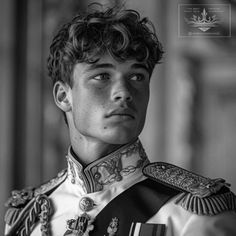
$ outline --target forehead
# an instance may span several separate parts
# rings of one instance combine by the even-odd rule
[[[123,70],[137,69],[146,71],[148,74],[149,72],[147,64],[148,63],[142,62],[140,62],[135,59],[125,60],[126,61],[117,60],[113,57],[108,54],[104,54],[103,56],[99,57],[99,58],[96,62],[92,63],[84,63],[86,62],[81,63],[77,63],[75,66],[75,71],[78,71],[86,73],[87,72],[99,69],[103,69],[120,70],[122,71]]]

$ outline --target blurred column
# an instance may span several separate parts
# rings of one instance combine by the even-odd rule
[[[45,64],[42,60],[42,51],[43,39],[42,35],[43,31],[42,26],[42,0],[28,0],[27,5],[27,28],[26,37],[27,41],[26,54],[26,96],[25,100],[26,112],[26,142],[25,161],[26,177],[25,185],[32,185],[39,184],[42,179],[42,152],[43,154],[42,145],[42,122],[42,98],[43,94],[42,87],[42,71]]]
[[[41,46],[42,42],[41,37],[42,32],[41,25],[41,13],[42,15],[41,1],[37,0],[26,0],[16,1],[2,1],[1,8],[1,51],[0,55],[1,71],[1,84],[0,88],[1,92],[1,109],[0,118],[1,116],[0,128],[1,138],[0,147],[1,157],[0,173],[1,189],[0,193],[1,207],[1,217],[3,217],[5,210],[2,203],[10,196],[10,191],[14,189],[20,189],[26,186],[38,184],[41,179],[42,147],[41,143],[42,135],[42,128],[41,124],[42,116],[41,95],[42,91],[41,86],[41,77],[42,59]],[[3,229],[3,219],[1,219],[0,228]]]
[[[13,159],[12,161],[13,153],[12,145],[13,141],[12,139],[13,134],[12,130],[13,128],[12,124],[13,120],[13,101],[14,97],[13,88],[13,65],[14,35],[13,31],[14,27],[14,18],[12,17],[14,14],[14,0],[2,0],[0,10],[0,32],[1,30],[0,39],[0,63],[1,67],[0,72],[0,111],[1,109],[0,116],[0,234],[3,235],[4,223],[4,215],[5,209],[4,204],[9,194],[12,187],[13,181],[13,177],[12,173],[13,167]]]
[[[15,95],[14,106],[14,131],[13,129],[14,141],[13,145],[14,155],[14,188],[22,188],[26,186],[33,186],[40,183],[41,177],[42,149],[42,124],[42,112],[41,95],[42,91],[41,87],[42,59],[42,30],[41,26],[42,2],[41,0],[24,0],[20,1],[16,1],[15,7],[16,11],[14,16],[16,24],[14,39],[15,39],[14,58],[14,91]]]

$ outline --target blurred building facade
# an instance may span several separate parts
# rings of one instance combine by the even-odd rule
[[[145,128],[141,136],[145,148],[152,161],[165,161],[170,162],[213,178],[220,177],[227,179],[233,185],[232,189],[236,192],[236,173],[234,169],[236,146],[236,42],[235,38],[236,26],[236,1],[215,0],[213,4],[230,4],[231,10],[231,37],[219,38],[192,37],[182,38],[178,36],[178,4],[210,4],[214,1],[166,0],[126,0],[125,6],[139,11],[141,15],[149,17],[153,22],[160,40],[163,44],[165,52],[163,63],[157,66],[151,79],[151,96]],[[51,39],[57,28],[74,14],[85,10],[91,1],[81,0],[64,0],[60,1],[52,0],[1,0],[0,29],[0,62],[1,68],[0,103],[1,107],[0,118],[0,222],[0,228],[3,229],[4,204],[12,189],[18,189],[28,186],[35,186],[52,177],[60,170],[65,167],[65,156],[69,143],[67,129],[62,116],[54,104],[51,90],[52,86],[46,72],[46,60]],[[123,1],[103,1],[98,2],[106,4],[123,4]]]

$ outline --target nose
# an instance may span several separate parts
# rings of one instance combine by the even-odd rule
[[[120,82],[115,85],[114,86],[113,88],[111,98],[112,96],[112,101],[117,102],[129,102],[133,100],[133,98],[127,84],[124,82]]]

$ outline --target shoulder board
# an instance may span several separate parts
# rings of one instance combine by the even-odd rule
[[[8,208],[5,215],[5,220],[6,224],[10,225],[10,226],[23,220],[20,216],[25,215],[25,212],[29,211],[33,205],[33,204],[37,199],[37,201],[41,198],[38,196],[44,196],[44,198],[47,196],[61,184],[65,179],[67,175],[67,171],[63,170],[54,178],[37,188],[26,188],[22,190],[15,190],[11,192],[11,196],[8,200],[5,205]]]
[[[224,211],[236,210],[236,198],[229,188],[231,186],[222,179],[211,179],[191,172],[179,167],[172,164],[161,162],[157,162],[155,163],[151,163],[144,167],[143,170],[144,175],[156,181],[175,189],[182,191],[182,192],[178,197],[175,202],[176,204],[180,205],[185,209],[193,213],[201,215],[215,215],[220,213]]]
[[[56,177],[43,184],[34,190],[34,196],[36,196],[40,194],[47,194],[54,190],[56,188],[66,179],[67,175],[67,169],[66,169],[62,170],[62,171],[58,173]]]

